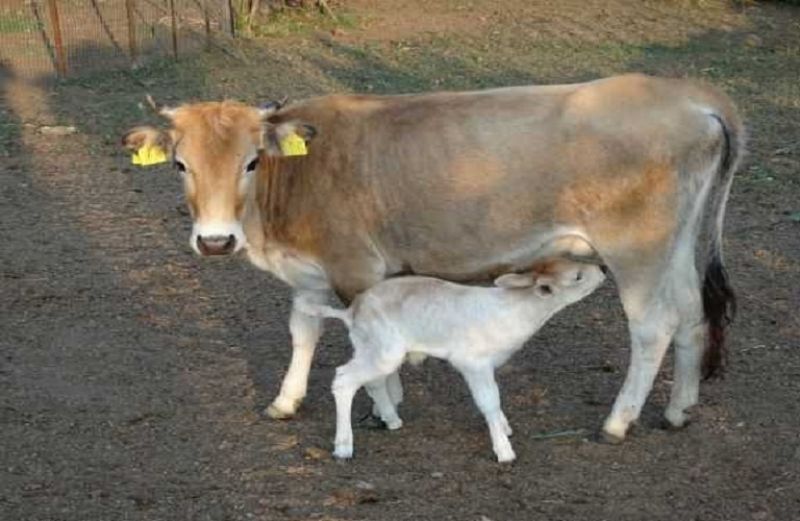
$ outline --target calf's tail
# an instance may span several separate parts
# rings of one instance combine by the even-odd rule
[[[321,318],[333,318],[341,320],[346,324],[349,329],[352,325],[352,313],[350,308],[342,309],[337,309],[327,305],[314,302],[301,297],[295,301],[295,308],[308,315]]]
[[[702,298],[704,314],[708,329],[707,334],[707,342],[702,363],[702,373],[704,380],[722,374],[727,356],[725,340],[727,326],[734,320],[737,306],[736,296],[730,285],[722,254],[722,233],[726,206],[734,174],[743,151],[743,133],[741,125],[734,113],[732,121],[715,114],[710,114],[721,126],[723,138],[722,156],[719,163],[715,189],[711,192],[711,222],[710,245],[702,289]]]

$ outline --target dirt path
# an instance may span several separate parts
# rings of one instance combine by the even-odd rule
[[[668,395],[671,361],[667,361],[637,430],[623,446],[599,446],[580,435],[549,438],[535,435],[574,430],[591,431],[601,423],[624,377],[628,353],[622,313],[610,285],[555,319],[499,377],[519,459],[512,468],[494,464],[484,427],[456,373],[435,360],[405,372],[404,429],[394,433],[357,429],[358,458],[344,465],[328,457],[334,424],[328,383],[349,349],[338,325],[327,331],[315,362],[307,402],[294,422],[274,422],[259,413],[274,396],[289,358],[287,289],[242,262],[198,260],[186,245],[189,225],[176,177],[167,169],[134,172],[116,148],[118,125],[113,108],[129,95],[122,84],[79,81],[48,90],[1,77],[0,245],[0,520],[221,520],[232,519],[495,520],[794,520],[800,510],[800,317],[800,231],[792,216],[800,196],[798,183],[800,94],[790,73],[772,65],[776,55],[793,64],[800,12],[766,9],[756,15],[724,10],[714,21],[743,27],[729,33],[693,35],[688,52],[662,47],[628,50],[626,41],[641,41],[620,26],[619,43],[603,49],[597,65],[583,67],[595,44],[546,45],[567,67],[583,75],[628,60],[626,67],[693,73],[712,66],[746,112],[753,136],[751,156],[735,184],[727,227],[727,255],[742,304],[732,340],[732,367],[727,379],[704,385],[693,425],[679,433],[657,428]],[[590,27],[600,10],[593,2],[583,16],[574,3],[513,12],[478,3],[473,7],[490,30],[516,16],[521,42],[482,51],[462,34],[452,48],[440,40],[391,53],[322,43],[284,65],[278,49],[263,60],[277,77],[262,79],[268,91],[294,81],[300,93],[371,84],[381,88],[426,88],[445,73],[444,85],[513,79],[524,64],[533,76],[554,74],[549,64],[538,69],[518,50],[571,27]],[[231,65],[223,74],[248,78],[242,90],[217,72],[190,88],[176,82],[199,69],[178,69],[146,79],[162,97],[235,95],[255,84],[252,67]],[[646,27],[681,26],[697,16],[663,9],[641,13]],[[78,133],[56,137],[41,134],[42,124],[77,124]],[[738,48],[748,33],[761,27],[759,49]],[[616,21],[623,3],[614,2],[607,8]],[[431,48],[448,58],[430,65]],[[369,408],[362,396],[356,403],[356,416]],[[465,45],[461,61],[446,61]],[[547,18],[540,34],[537,15]]]

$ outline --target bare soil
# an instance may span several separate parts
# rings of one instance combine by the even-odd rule
[[[0,438],[0,519],[5,520],[532,520],[799,520],[800,516],[800,136],[800,8],[782,3],[584,1],[406,1],[399,3],[354,1],[350,5],[361,25],[338,32],[308,32],[291,37],[233,44],[227,50],[141,70],[79,77],[51,86],[17,80],[12,69],[0,68]],[[335,417],[329,387],[335,367],[347,360],[350,349],[340,326],[331,323],[318,350],[305,403],[296,419],[277,423],[261,413],[276,394],[291,352],[287,326],[289,289],[239,259],[205,260],[194,256],[187,244],[190,225],[177,176],[167,167],[135,171],[116,145],[124,129],[152,118],[137,107],[146,90],[165,102],[230,96],[252,101],[339,91],[399,92],[577,80],[633,70],[707,79],[727,89],[740,105],[750,128],[750,154],[735,183],[727,219],[726,258],[740,301],[739,316],[731,332],[730,366],[726,379],[705,383],[690,427],[674,433],[658,428],[670,386],[671,360],[667,360],[638,426],[625,443],[615,447],[588,441],[607,413],[625,375],[628,351],[624,318],[612,283],[554,319],[498,375],[519,461],[508,467],[494,463],[487,431],[458,375],[440,361],[405,370],[404,428],[396,432],[356,429],[356,459],[340,464],[329,457]],[[58,137],[39,133],[41,125],[77,125],[79,132]],[[369,401],[359,396],[355,417],[368,412]]]

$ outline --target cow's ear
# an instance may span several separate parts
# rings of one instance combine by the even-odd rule
[[[172,139],[170,133],[153,127],[143,126],[133,128],[122,137],[122,145],[133,153],[132,158],[133,165],[147,166],[160,163],[167,162],[172,154]]]
[[[518,274],[514,273],[508,273],[510,274],[505,274],[495,279],[494,284],[495,286],[507,289],[514,289],[531,287],[535,284],[536,280],[533,274],[529,273]]]
[[[136,151],[140,149],[144,146],[158,146],[166,150],[171,149],[171,138],[169,133],[163,130],[148,126],[140,126],[132,129],[125,133],[121,141],[123,146],[129,150]]]
[[[275,123],[268,123],[265,130],[264,141],[264,148],[267,154],[271,156],[300,156],[309,154],[308,144],[317,134],[315,127],[297,120]]]

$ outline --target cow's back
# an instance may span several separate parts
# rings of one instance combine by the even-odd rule
[[[629,75],[575,85],[492,89],[485,91],[397,96],[332,96],[310,100],[284,111],[281,117],[302,119],[318,128],[319,136],[306,163],[311,179],[304,187],[319,204],[320,220],[326,222],[325,240],[339,257],[345,249],[368,248],[385,258],[388,272],[404,270],[462,280],[529,264],[541,244],[564,232],[585,231],[588,221],[634,218],[653,202],[651,191],[661,192],[660,208],[650,209],[651,219],[670,220],[681,164],[712,145],[706,110],[730,110],[728,101],[714,92],[687,82]]]

